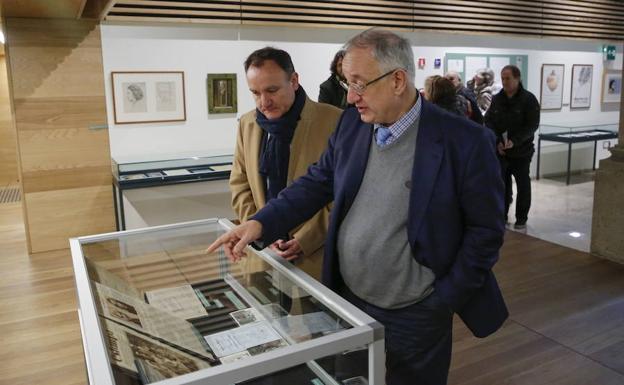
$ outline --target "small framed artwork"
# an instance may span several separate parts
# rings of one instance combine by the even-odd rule
[[[174,71],[156,72],[152,71],[134,72],[123,71],[125,72],[111,72],[113,96],[114,116],[115,124],[186,121],[184,73],[180,71]]]
[[[602,103],[620,103],[622,95],[622,72],[618,70],[605,70],[603,75],[602,90],[602,97],[601,99]]]
[[[231,73],[229,74],[208,74],[207,81],[208,109],[210,114],[229,113],[237,113],[237,92],[236,73]]]
[[[571,91],[570,98],[570,108],[589,108],[591,104],[591,96],[593,73],[593,65],[583,65],[573,64],[572,69]]]
[[[541,110],[553,110],[562,109],[564,80],[564,64],[542,64],[540,102]]]

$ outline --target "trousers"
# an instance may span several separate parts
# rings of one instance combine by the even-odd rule
[[[503,179],[505,184],[505,214],[507,215],[510,206],[513,201],[512,176],[515,180],[517,188],[516,205],[515,215],[517,223],[526,223],[531,204],[531,192],[530,165],[532,157],[512,158],[504,157],[501,162],[501,167],[503,175]]]
[[[364,301],[351,292],[348,288],[344,288],[342,295],[347,300],[382,324],[385,330],[386,370],[386,385],[446,385],[450,365],[452,346],[452,328],[453,312],[450,307],[441,301],[435,291],[421,301],[400,309],[385,309],[377,307]]]

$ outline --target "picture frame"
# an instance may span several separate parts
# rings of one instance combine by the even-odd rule
[[[115,124],[126,124],[186,121],[184,71],[113,71],[111,74],[114,116]]]
[[[561,110],[563,103],[563,94],[564,82],[565,66],[562,64],[542,64],[541,79],[540,102],[541,110]]]
[[[570,100],[570,108],[573,109],[590,108],[591,104],[591,95],[593,79],[593,65],[577,64],[572,65]]]
[[[235,113],[237,112],[237,82],[236,73],[226,73],[216,74],[207,74],[208,113],[212,114]]]
[[[619,70],[605,70],[603,74],[602,88],[601,103],[620,103],[622,95],[622,72]]]

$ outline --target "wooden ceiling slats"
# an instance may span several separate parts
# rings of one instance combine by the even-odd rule
[[[517,0],[441,0],[401,1],[367,0],[304,1],[298,0],[168,0],[119,0],[109,10],[105,20],[181,22],[202,22],[231,24],[342,28],[365,28],[373,26],[380,26],[405,30],[418,30],[422,29],[453,32],[466,32],[499,33],[585,39],[624,40],[624,1],[610,0],[584,1],[561,0],[539,1]]]

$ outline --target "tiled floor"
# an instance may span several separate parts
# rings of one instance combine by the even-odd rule
[[[594,187],[593,172],[572,175],[570,186],[565,184],[565,177],[550,177],[532,181],[532,203],[526,230],[520,231],[529,235],[555,243],[582,251],[589,252],[590,245]],[[508,215],[513,224],[515,204],[513,202]],[[507,226],[513,230],[513,225]]]

